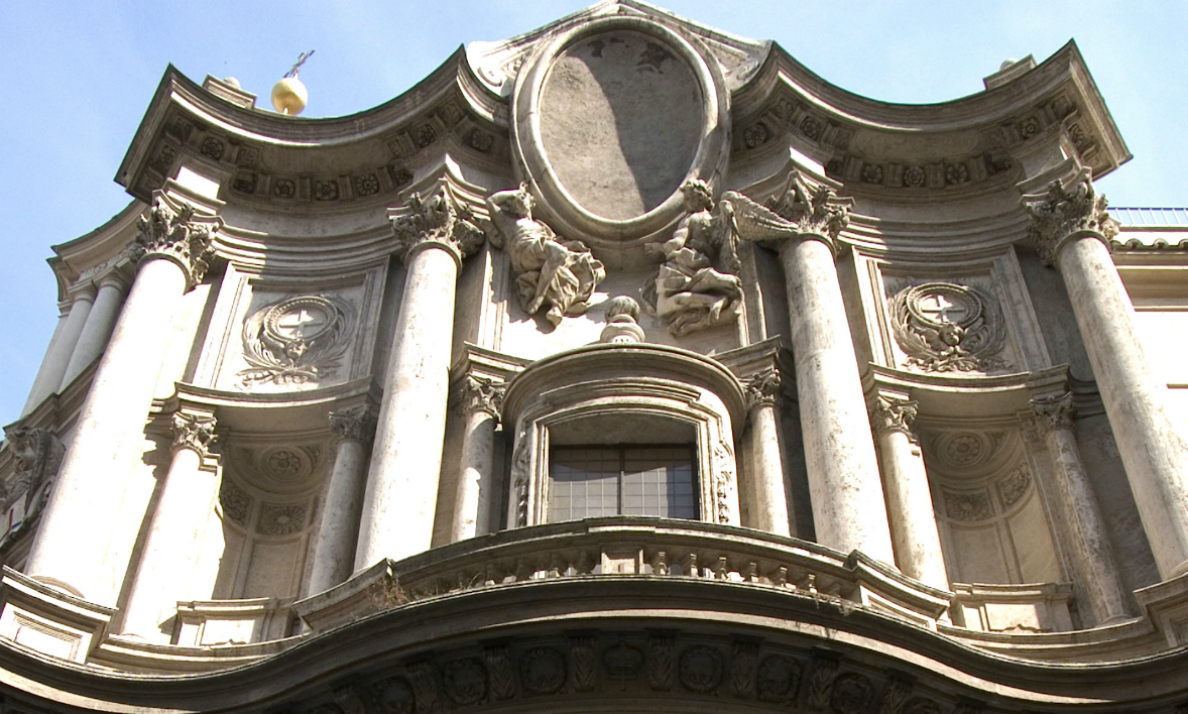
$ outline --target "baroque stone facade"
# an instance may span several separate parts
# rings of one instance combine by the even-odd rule
[[[301,119],[303,146],[290,142],[295,120],[255,108],[253,96],[210,77],[201,86],[170,69],[117,173],[134,202],[103,228],[55,250],[64,312],[20,420],[7,427],[0,468],[5,521],[0,544],[0,693],[6,711],[430,712],[488,708],[504,711],[785,710],[855,714],[1100,711],[1179,713],[1188,705],[1188,375],[1182,366],[1188,234],[1150,209],[1111,210],[1093,183],[1131,158],[1072,43],[1039,65],[1029,58],[986,78],[987,92],[938,106],[896,106],[855,97],[813,76],[778,46],[726,35],[632,0],[609,0],[531,33],[454,55],[411,93],[346,122]]]

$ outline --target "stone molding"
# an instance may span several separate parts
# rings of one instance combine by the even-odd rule
[[[214,255],[213,240],[214,234],[224,226],[221,218],[200,216],[193,205],[159,190],[154,193],[152,204],[137,221],[138,234],[130,248],[130,256],[134,262],[140,263],[151,258],[163,258],[175,263],[183,270],[187,281],[187,289],[191,289],[202,281]]]
[[[337,448],[343,441],[355,441],[361,443],[369,442],[373,438],[376,425],[376,415],[374,410],[369,404],[335,410],[329,413],[328,418],[332,435],[331,439],[333,447]]]
[[[918,435],[914,427],[914,423],[918,413],[918,402],[909,399],[879,395],[872,410],[871,416],[872,426],[876,436],[891,432],[899,432],[907,435],[913,443],[918,443]]]
[[[198,454],[200,458],[205,458],[216,440],[215,430],[216,426],[216,418],[211,414],[186,411],[176,411],[172,417],[172,449],[175,453],[179,449],[187,448]]]
[[[1032,401],[1032,409],[1036,416],[1035,423],[1040,432],[1044,435],[1056,430],[1066,430],[1072,428],[1076,412],[1071,391],[1057,395],[1037,396]]]
[[[1106,197],[1097,193],[1088,168],[1084,167],[1066,183],[1058,179],[1051,181],[1044,193],[1024,195],[1021,201],[1032,220],[1029,236],[1044,261],[1050,265],[1056,265],[1059,253],[1064,244],[1073,238],[1086,237],[1097,239],[1109,248],[1113,239],[1117,236],[1120,226],[1107,212],[1108,203]]]
[[[453,257],[460,267],[463,258],[473,254],[485,243],[486,236],[470,206],[459,195],[460,188],[448,177],[441,178],[426,199],[418,192],[411,193],[403,207],[390,211],[389,216],[395,235],[398,252],[407,264],[419,251],[431,247],[443,249]]]

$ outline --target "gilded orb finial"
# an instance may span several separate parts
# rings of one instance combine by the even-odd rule
[[[271,100],[276,111],[282,114],[294,116],[301,113],[307,104],[308,100],[308,93],[305,87],[298,78],[299,70],[302,64],[313,54],[315,50],[301,53],[297,61],[285,75],[273,88],[271,94]]]

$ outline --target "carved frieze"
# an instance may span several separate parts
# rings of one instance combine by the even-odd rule
[[[1000,480],[997,486],[1000,498],[1005,507],[1013,506],[1025,496],[1032,482],[1030,472],[1026,466],[1020,465]]]
[[[265,503],[261,506],[256,528],[259,533],[266,535],[286,535],[299,532],[305,528],[306,508],[304,504],[275,504]]]
[[[1055,265],[1060,249],[1067,240],[1075,235],[1094,237],[1106,244],[1119,233],[1119,225],[1107,212],[1108,203],[1106,197],[1098,194],[1094,186],[1088,168],[1083,170],[1066,185],[1059,180],[1052,181],[1045,193],[1024,196],[1022,200],[1024,207],[1032,219],[1029,235],[1040,255],[1049,264]]]
[[[723,680],[723,657],[715,647],[700,645],[686,648],[681,654],[679,661],[679,677],[683,686],[690,691],[701,693],[713,692]]]
[[[347,301],[334,295],[300,295],[269,304],[254,312],[245,323],[243,333],[244,360],[251,366],[239,372],[240,385],[245,388],[267,383],[290,385],[310,383],[334,376],[343,366],[343,358],[351,344],[356,327],[355,308]]]
[[[222,507],[223,516],[240,525],[246,525],[254,502],[253,498],[234,482],[224,477],[220,485],[219,500]]]
[[[982,521],[990,519],[994,514],[989,495],[983,490],[971,491],[959,491],[942,490],[946,516],[953,520],[960,521]]]
[[[565,317],[585,314],[597,285],[607,276],[603,264],[592,256],[584,242],[559,238],[547,224],[533,217],[534,200],[526,185],[521,183],[518,189],[493,193],[486,201],[495,230],[493,244],[506,251],[516,276],[516,292],[522,309],[531,315],[544,309],[546,319],[556,328]]]
[[[210,260],[214,257],[213,236],[222,226],[222,220],[216,217],[199,217],[192,205],[170,199],[158,191],[147,213],[137,219],[137,235],[129,249],[130,257],[137,262],[153,256],[162,257],[176,263],[186,274],[188,288],[202,282]]]
[[[1011,365],[1000,356],[1005,346],[1005,321],[996,300],[978,288],[943,282],[930,282],[906,288],[897,293],[890,302],[892,329],[897,344],[907,357],[907,366],[926,372],[988,372],[1008,369]]]
[[[794,701],[798,693],[802,670],[801,665],[792,658],[780,655],[768,655],[761,661],[757,670],[756,689],[758,697],[761,701],[777,703],[782,703]]]

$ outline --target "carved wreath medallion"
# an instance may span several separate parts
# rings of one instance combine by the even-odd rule
[[[1005,323],[1001,312],[995,300],[976,288],[949,283],[933,282],[907,288],[894,295],[891,306],[892,329],[897,343],[907,356],[907,365],[928,372],[980,371],[985,372],[1006,369],[1011,365],[995,355],[1002,353],[1005,342]]]
[[[244,357],[251,367],[238,373],[244,387],[271,382],[280,385],[303,384],[334,375],[342,365],[342,359],[350,344],[350,338],[354,328],[354,310],[348,302],[334,296],[306,295],[286,299],[261,308],[246,321],[243,335]]]

